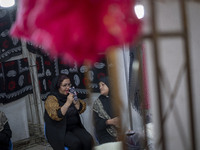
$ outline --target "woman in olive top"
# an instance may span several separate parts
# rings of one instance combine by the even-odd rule
[[[48,141],[53,148],[55,150],[64,150],[65,145],[70,150],[92,150],[93,143],[93,139],[91,135],[86,130],[82,124],[80,118],[79,114],[83,113],[85,111],[86,107],[86,103],[82,100],[74,100],[74,94],[69,92],[70,86],[71,88],[71,83],[69,77],[65,75],[61,75],[57,77],[53,81],[51,85],[51,92],[45,101],[45,111],[44,118],[46,125],[46,136],[48,140]]]

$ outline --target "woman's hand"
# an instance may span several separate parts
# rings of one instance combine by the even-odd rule
[[[73,102],[75,107],[76,107],[77,110],[79,110],[80,106],[80,101],[78,100],[74,100]]]
[[[73,95],[71,92],[68,96],[66,101],[64,105],[61,107],[61,111],[63,115],[65,115],[69,107],[72,103],[74,100]]]
[[[66,105],[70,106],[74,100],[74,95],[71,93],[70,92],[67,98],[67,100],[65,104],[68,104]]]
[[[113,124],[115,127],[119,127],[119,119],[120,118],[116,117],[111,120],[113,120]]]
[[[114,117],[116,118],[108,119],[106,122],[106,124],[110,125],[114,125],[115,127],[119,127],[119,118],[118,117]]]

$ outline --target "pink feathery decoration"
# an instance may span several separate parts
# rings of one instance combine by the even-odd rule
[[[31,42],[36,45],[39,45],[52,56],[57,56],[62,58],[63,60],[74,61],[81,63],[85,60],[96,61],[100,53],[107,51],[109,47],[115,46],[119,46],[126,43],[133,43],[140,34],[141,22],[136,16],[133,10],[134,4],[133,0],[20,0],[18,7],[16,20],[12,27],[10,32],[11,36],[23,39]]]

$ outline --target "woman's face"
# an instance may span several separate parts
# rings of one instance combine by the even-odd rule
[[[104,82],[100,82],[99,85],[99,87],[101,95],[107,96],[109,92],[109,88],[107,86]]]
[[[69,93],[69,89],[71,86],[71,84],[70,79],[64,79],[61,83],[60,87],[58,88],[60,89],[58,89],[61,94],[66,95]]]

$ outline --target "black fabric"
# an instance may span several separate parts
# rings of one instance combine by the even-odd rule
[[[90,87],[92,90],[92,92],[96,92],[99,93],[100,91],[99,92],[99,87],[98,82],[99,84],[99,79],[103,77],[108,76],[108,69],[107,62],[105,56],[104,57],[102,56],[100,60],[94,63],[93,64],[91,67],[91,74],[93,74],[92,79],[90,79],[91,82]]]
[[[41,55],[43,56],[37,55],[36,60],[37,68],[39,83],[41,98],[43,100],[45,100],[50,92],[50,89],[51,83],[54,77],[59,75],[58,65],[56,64],[59,64],[55,61],[57,60],[50,59],[47,55]]]
[[[5,80],[3,72],[3,65],[4,64],[0,63],[0,84],[1,82],[0,87],[0,103],[3,103],[6,98],[5,84]]]
[[[91,140],[92,142],[92,137],[85,129],[81,128],[75,128],[71,130],[66,133],[65,137],[66,141],[65,139],[65,145],[67,145],[67,147],[71,150],[79,150],[83,149],[86,150],[90,150],[92,149]]]
[[[110,97],[102,95],[100,95],[99,98],[103,105],[104,109],[111,118],[114,118],[115,117],[113,112],[112,105]]]
[[[6,104],[4,103],[9,103],[13,101],[17,100],[23,97],[28,94],[32,93],[33,92],[29,69],[28,65],[28,61],[27,58],[23,58],[25,59],[13,60],[15,61],[9,61],[1,63],[1,67],[2,75],[0,72],[0,79],[4,85],[4,87],[1,87],[2,91],[0,91],[0,102]]]
[[[9,9],[5,8],[1,8],[0,11],[0,62],[6,61],[12,57],[15,56],[21,55],[22,53],[21,41],[17,39],[10,37],[9,32],[11,26],[15,19],[15,15],[16,9],[17,8],[13,7]]]
[[[66,119],[64,118],[60,121],[59,122],[57,121],[52,120],[48,115],[46,111],[45,110],[44,118],[46,126],[46,136],[48,140],[48,141],[51,145],[54,150],[63,150],[64,148],[64,141],[66,125]]]
[[[99,144],[103,144],[109,142],[115,142],[116,140],[116,138],[112,136],[108,133],[106,129],[108,125],[106,123],[107,119],[103,119],[100,117],[99,116],[96,112],[93,112],[95,131],[96,137],[99,143]],[[103,107],[104,109],[111,118],[112,118],[116,117],[114,116],[111,102],[110,98],[103,95],[101,95],[100,94],[99,99],[103,105]]]
[[[0,150],[10,150],[8,149],[9,147],[9,142],[12,136],[12,132],[10,128],[8,121],[4,126],[4,128],[0,133]]]
[[[41,47],[33,45],[32,43],[28,42],[27,41],[26,46],[29,52],[36,54],[43,55],[45,55],[45,53],[43,49]]]

